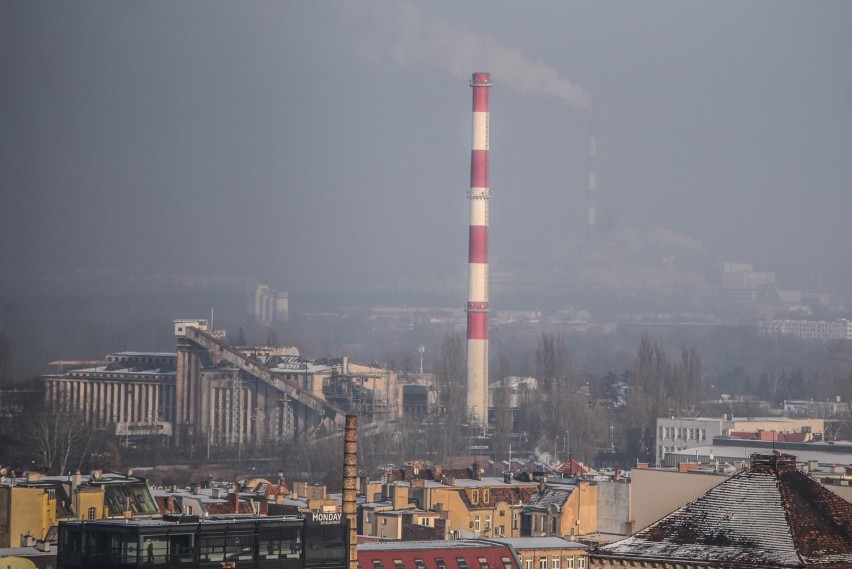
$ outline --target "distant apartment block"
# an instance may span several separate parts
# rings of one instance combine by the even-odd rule
[[[738,432],[756,433],[760,431],[783,433],[824,433],[825,423],[824,419],[800,419],[773,417],[769,418],[735,418],[729,414],[721,418],[698,418],[680,417],[658,418],[656,424],[656,458],[658,463],[662,462],[667,454],[707,446],[716,437]]]
[[[763,326],[763,332],[772,335],[790,335],[805,339],[822,340],[852,340],[852,322],[844,318],[831,321],[819,320],[767,320]]]

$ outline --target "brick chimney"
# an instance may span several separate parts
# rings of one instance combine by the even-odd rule
[[[229,508],[235,514],[239,513],[239,492],[227,493]]]

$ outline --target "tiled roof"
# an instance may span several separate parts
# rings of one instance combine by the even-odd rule
[[[808,567],[831,568],[852,567],[852,504],[821,486],[818,482],[795,468],[795,457],[776,453],[771,455],[753,455],[750,469],[727,480],[698,498],[631,537],[599,549],[602,556],[635,559],[660,559],[716,563],[738,563],[764,567]]]

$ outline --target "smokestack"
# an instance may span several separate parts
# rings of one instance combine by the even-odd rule
[[[590,120],[589,127],[589,168],[588,179],[587,202],[587,217],[586,240],[587,249],[592,249],[596,243],[597,237],[596,180],[596,139],[592,130],[592,124]]]
[[[343,477],[342,512],[347,522],[348,532],[349,569],[358,569],[357,554],[357,431],[357,415],[347,415],[345,419]]]
[[[487,424],[488,350],[488,313],[489,309],[488,292],[488,207],[490,192],[488,175],[489,161],[489,89],[492,85],[489,73],[474,73],[470,84],[473,89],[473,124],[471,166],[470,202],[469,259],[469,290],[467,308],[467,366],[466,407],[483,426]]]

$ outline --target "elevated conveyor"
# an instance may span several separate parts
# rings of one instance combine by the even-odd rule
[[[308,391],[278,376],[266,367],[234,350],[223,342],[204,331],[192,326],[185,326],[185,337],[195,344],[208,351],[213,359],[223,360],[278,390],[292,400],[316,413],[321,420],[327,420],[330,424],[329,432],[344,431],[346,412],[340,408],[328,402]]]

